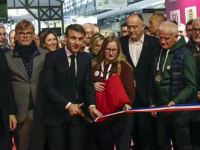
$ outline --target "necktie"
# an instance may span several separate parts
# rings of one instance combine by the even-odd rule
[[[71,55],[70,58],[71,56],[71,62],[70,71],[70,75],[71,79],[72,87],[73,98],[76,98],[76,81],[75,66],[75,55]]]

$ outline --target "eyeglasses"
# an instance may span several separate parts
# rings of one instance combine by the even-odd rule
[[[192,29],[188,29],[185,31],[189,32],[192,32]]]
[[[101,47],[101,45],[96,45],[93,47],[100,49]]]
[[[0,33],[0,36],[4,36],[5,38],[6,34],[7,33]]]
[[[92,123],[92,120],[87,116],[83,113],[79,105],[78,107],[82,117],[87,121],[90,123]]]
[[[105,51],[106,53],[110,53],[113,52],[111,53],[116,54],[118,51],[118,49],[112,49],[106,48]]]
[[[34,33],[30,32],[24,33],[25,32],[20,32],[15,34],[19,34],[20,37],[24,37],[26,35],[28,37],[29,37]]]
[[[195,28],[193,28],[192,31],[195,32],[199,31],[200,33],[200,27],[199,29]]]

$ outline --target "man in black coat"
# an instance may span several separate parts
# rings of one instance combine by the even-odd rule
[[[17,120],[16,119],[15,114],[17,114],[17,110],[15,100],[13,91],[12,87],[11,78],[5,56],[2,49],[0,47],[0,149],[3,150],[11,150],[12,148],[12,144],[10,135],[10,131],[12,131],[16,128],[17,124]]]
[[[198,93],[197,96],[198,101],[200,104],[200,18],[195,18],[192,24],[192,33],[189,42],[187,44],[188,48],[193,52],[193,56],[195,57],[196,64],[197,78],[196,76],[197,86]],[[194,111],[194,114],[193,118],[190,123],[190,132],[191,142],[193,150],[199,150],[200,148],[200,132],[199,128],[200,124],[200,111]]]
[[[136,91],[135,90],[136,95],[133,106],[134,108],[147,107],[149,106],[148,99],[148,83],[150,68],[151,57],[153,53],[155,48],[159,45],[159,41],[158,38],[144,34],[144,28],[145,26],[143,21],[143,17],[139,14],[133,14],[127,18],[127,22],[128,34],[130,36],[121,37],[120,39],[122,47],[123,52],[127,59],[127,60],[131,65],[134,71],[133,70],[133,75],[134,75]],[[152,116],[148,113],[135,113],[133,117],[134,118],[133,133],[134,146],[134,150],[150,150],[152,146],[153,148],[154,138],[152,138],[153,130],[153,123]]]
[[[94,119],[102,115],[96,108],[96,102],[95,91],[94,86],[92,80],[92,69],[91,60],[89,56],[85,53],[79,52],[79,49],[83,41],[85,36],[85,32],[82,26],[77,24],[67,26],[65,36],[66,42],[66,46],[63,48],[53,52],[47,54],[44,65],[42,78],[44,89],[45,96],[44,109],[44,121],[47,128],[49,146],[50,150],[65,150],[67,146],[68,150],[88,150],[86,144],[87,140],[87,131],[86,133],[87,124],[85,120],[81,117],[81,109],[84,113],[88,110]]]

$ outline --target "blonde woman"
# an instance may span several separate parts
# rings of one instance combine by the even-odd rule
[[[98,33],[94,34],[90,39],[90,46],[89,50],[90,54],[94,56],[94,57],[98,57],[97,56],[99,53],[101,49],[102,44],[104,40],[104,36]]]
[[[125,104],[121,110],[126,110],[131,109],[135,95],[135,91],[133,74],[133,70],[126,60],[126,59],[122,52],[121,45],[119,39],[115,36],[109,36],[107,37],[106,37],[102,45],[100,53],[98,57],[92,60],[92,67],[93,81],[95,88],[95,90],[100,92],[105,90],[105,86],[102,82],[106,80],[115,74],[118,73],[127,95],[130,101],[130,103],[129,104]],[[119,150],[130,150],[131,142],[131,117],[126,116],[128,117],[121,118],[117,120],[112,122],[95,125],[93,129],[94,131],[94,139],[97,145],[98,149],[99,150],[113,150],[114,148],[114,144],[116,145],[116,149]]]
[[[43,33],[42,34],[42,38],[40,40],[40,47],[45,49],[49,51],[54,51],[59,49],[59,44],[57,36],[53,31],[49,30],[48,30]]]

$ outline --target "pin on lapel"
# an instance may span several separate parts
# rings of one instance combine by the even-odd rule
[[[78,58],[81,59],[81,57]]]

